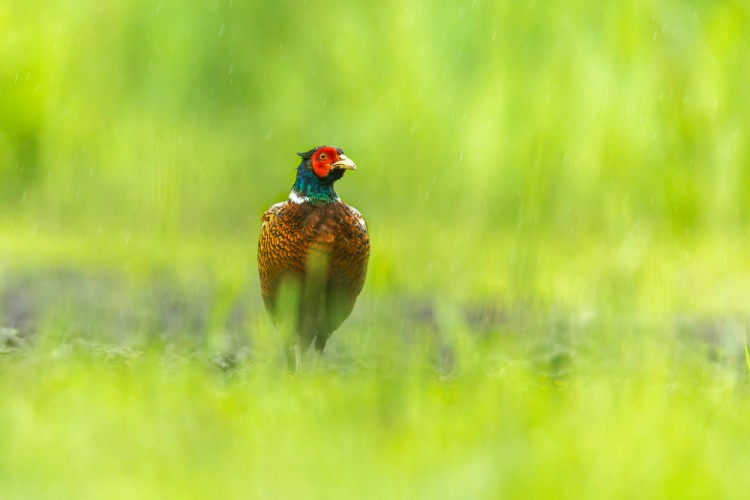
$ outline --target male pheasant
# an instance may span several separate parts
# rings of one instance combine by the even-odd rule
[[[280,327],[287,326],[286,350],[289,369],[295,371],[299,369],[302,357],[313,341],[317,351],[322,352],[329,337],[349,315],[364,284],[369,256],[369,238],[365,220],[357,210],[342,202],[334,190],[334,183],[342,177],[346,170],[357,170],[354,162],[345,155],[341,148],[330,146],[320,146],[298,155],[303,158],[297,169],[296,179],[287,201],[273,205],[263,214],[258,249],[258,264],[262,295],[266,308],[275,324]]]

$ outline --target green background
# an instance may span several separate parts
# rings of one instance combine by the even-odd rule
[[[748,491],[748,366],[745,361],[750,281],[748,194],[750,190],[750,11],[745,1],[381,1],[5,1],[0,8],[0,326],[0,424],[8,436],[0,441],[0,492],[11,498],[46,497],[282,496],[597,497],[736,496]],[[269,205],[287,198],[300,152],[320,144],[341,146],[359,167],[336,185],[339,195],[367,218],[373,244],[368,281],[351,319],[335,334],[325,355],[296,378],[283,373],[279,337],[263,312],[254,262],[260,216]]]

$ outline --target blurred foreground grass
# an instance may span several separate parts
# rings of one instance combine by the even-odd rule
[[[651,246],[642,260],[660,271],[656,276],[619,266],[593,269],[586,263],[602,249],[590,248],[572,256],[547,250],[535,285],[499,294],[428,293],[420,287],[397,286],[375,262],[367,291],[347,324],[336,333],[322,359],[309,358],[305,373],[289,376],[280,357],[280,339],[263,312],[252,265],[242,248],[217,245],[144,250],[133,240],[121,256],[115,251],[85,265],[75,242],[52,241],[58,261],[46,254],[50,239],[30,246],[23,240],[3,249],[13,271],[4,270],[3,306],[20,330],[0,341],[0,426],[7,432],[0,444],[0,489],[7,498],[92,498],[304,497],[308,498],[459,497],[742,497],[750,484],[745,473],[750,388],[743,350],[749,320],[741,305],[746,282],[744,256],[731,251],[715,256],[697,246],[691,258]],[[691,272],[706,285],[699,295],[679,284],[692,257],[703,263]],[[432,279],[448,290],[450,275]]]
[[[742,497],[750,485],[746,473],[748,391],[747,374],[734,363],[716,362],[663,338],[663,330],[635,327],[618,343],[595,340],[600,336],[611,337],[605,326],[585,329],[590,346],[567,362],[569,370],[551,369],[522,337],[545,334],[544,329],[528,329],[522,334],[480,343],[458,335],[460,372],[447,378],[435,373],[425,352],[392,339],[383,348],[377,325],[359,332],[359,352],[366,364],[337,368],[326,362],[300,376],[285,375],[278,367],[256,363],[225,373],[204,359],[169,355],[164,352],[98,352],[73,343],[6,356],[0,367],[0,423],[6,434],[0,444],[0,485],[6,498],[110,497],[114,498],[297,497],[314,498],[511,497],[593,498]]]
[[[10,2],[0,3],[0,327],[0,494],[3,498],[410,497],[743,497],[748,488],[748,367],[744,358],[750,290],[748,192],[750,188],[748,6],[740,1],[508,2],[204,2]],[[267,206],[286,197],[296,162],[293,153],[323,143],[341,145],[361,168],[341,182],[338,192],[367,216],[374,246],[367,286],[351,318],[335,333],[325,355],[300,376],[287,376],[279,359],[280,340],[261,308],[254,255],[259,216]]]

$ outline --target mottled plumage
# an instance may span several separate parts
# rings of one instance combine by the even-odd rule
[[[356,170],[354,163],[346,157],[341,149],[329,146],[322,146],[301,154],[302,159],[294,186],[287,201],[273,205],[263,214],[258,249],[258,263],[262,295],[266,308],[277,325],[289,319],[292,330],[287,341],[287,351],[290,368],[297,369],[302,355],[313,341],[317,350],[322,351],[330,335],[348,317],[364,284],[369,256],[369,238],[365,221],[358,211],[342,202],[333,189],[334,182],[341,178],[345,170]],[[285,310],[278,300],[283,284],[287,282],[297,299],[295,311]],[[285,313],[294,317],[281,317]]]

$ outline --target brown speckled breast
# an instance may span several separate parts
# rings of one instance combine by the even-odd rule
[[[324,203],[303,202],[297,203],[289,201],[271,206],[263,215],[258,248],[258,263],[263,300],[274,321],[278,321],[275,308],[280,285],[286,276],[292,278],[300,285],[301,294],[296,326],[297,332],[306,344],[316,339],[316,347],[322,349],[328,337],[349,315],[364,284],[369,256],[369,238],[365,221],[358,211],[342,202]],[[322,267],[311,262],[324,262]]]

